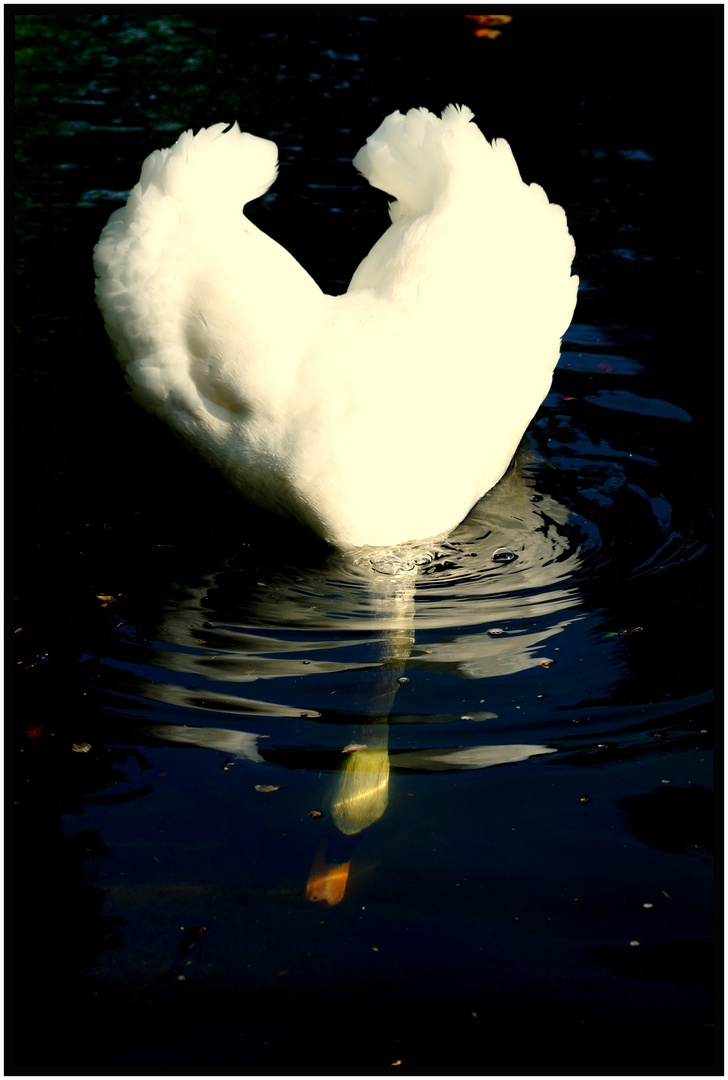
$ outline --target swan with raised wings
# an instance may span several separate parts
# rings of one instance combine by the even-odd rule
[[[295,517],[338,548],[393,545],[450,533],[505,472],[526,429],[549,389],[561,342],[573,314],[578,282],[571,274],[574,246],[562,208],[550,204],[541,187],[523,182],[507,142],[485,140],[468,108],[449,105],[439,118],[423,108],[389,115],[353,160],[369,183],[393,196],[390,226],[357,268],[345,295],[326,296],[296,260],[240,213],[243,205],[265,193],[277,175],[276,144],[222,123],[182,135],[173,147],[150,154],[125,207],[113,213],[95,249],[96,292],[108,333],[134,397],[187,441],[251,500],[270,510]]]

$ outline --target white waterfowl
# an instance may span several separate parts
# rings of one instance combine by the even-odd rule
[[[422,108],[388,116],[353,160],[368,182],[392,196],[391,224],[356,270],[345,295],[328,297],[292,256],[244,217],[241,206],[265,193],[277,175],[276,144],[222,124],[182,135],[174,145],[149,156],[125,207],[112,214],[95,250],[96,292],[108,333],[134,397],[223,472],[244,495],[268,509],[297,518],[338,548],[391,545],[447,534],[504,474],[527,427],[549,389],[564,332],[574,312],[578,280],[569,273],[575,249],[562,208],[550,204],[540,186],[523,184],[508,143],[484,139],[468,108],[449,105],[439,118]]]

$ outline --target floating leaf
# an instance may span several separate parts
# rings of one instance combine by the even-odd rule
[[[279,786],[269,785],[254,785],[254,790],[261,792],[272,792],[280,789],[280,784]]]

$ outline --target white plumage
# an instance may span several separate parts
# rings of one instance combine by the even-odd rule
[[[277,175],[276,145],[223,124],[182,135],[173,147],[150,154],[125,207],[113,213],[95,249],[96,295],[111,340],[135,399],[162,419],[251,499],[270,510],[294,516],[338,548],[390,545],[447,534],[503,475],[528,424],[548,391],[561,342],[574,310],[578,280],[569,273],[575,250],[562,209],[549,203],[541,187],[523,184],[507,142],[486,142],[467,108],[449,105],[440,119],[423,108],[389,115],[353,160],[372,185],[392,195],[391,224],[357,269],[344,296],[326,296],[296,260],[243,216],[241,206],[267,191]]]

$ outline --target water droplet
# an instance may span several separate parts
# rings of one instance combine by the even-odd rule
[[[503,562],[509,562],[515,560],[518,556],[512,551],[506,547],[503,547],[496,549],[492,556],[492,561]]]

